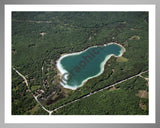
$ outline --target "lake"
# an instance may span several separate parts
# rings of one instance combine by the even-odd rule
[[[119,44],[115,43],[110,43],[99,46],[93,46],[83,51],[75,53],[72,53],[66,54],[60,57],[57,62],[57,67],[60,72],[62,78],[60,83],[63,87],[75,90],[76,89],[79,87],[81,87],[87,80],[95,77],[98,76],[103,73],[104,67],[104,66],[111,56],[119,57],[122,56],[125,51],[125,48]]]

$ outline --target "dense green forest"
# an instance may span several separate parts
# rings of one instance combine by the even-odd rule
[[[42,105],[49,110],[52,110],[91,93],[97,91],[117,82],[135,75],[141,72],[148,70],[148,12],[12,12],[12,66],[25,76],[29,85],[28,89],[23,79],[12,69],[12,115],[44,115],[48,114],[36,101],[33,96],[37,96]],[[118,84],[114,87],[106,89],[88,97],[75,102],[53,112],[52,114],[73,115],[91,115],[144,115],[148,114],[148,84],[146,78],[148,78],[148,71],[139,77],[139,76],[120,84]],[[104,71],[101,75],[95,78],[88,80],[85,85],[73,91],[73,90],[63,88],[59,83],[59,72],[56,67],[56,62],[62,54],[82,51],[83,50],[91,46],[100,45],[112,42],[116,42],[122,45],[126,50],[122,57],[116,58],[112,56],[106,64]]]

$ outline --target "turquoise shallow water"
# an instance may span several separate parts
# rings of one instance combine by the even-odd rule
[[[63,84],[69,88],[76,88],[82,85],[84,81],[85,81],[90,78],[95,77],[101,74],[103,71],[104,66],[106,62],[112,55],[116,56],[120,56],[124,51],[122,47],[120,45],[116,44],[108,44],[110,45],[102,46],[98,46],[92,47],[86,50],[79,53],[73,55],[71,54],[67,56],[67,55],[61,59],[60,60],[60,64],[63,69],[68,73],[64,74],[63,75]]]

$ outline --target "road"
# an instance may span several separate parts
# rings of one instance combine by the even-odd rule
[[[36,101],[42,108],[44,110],[50,114],[48,115],[51,115],[53,111],[50,111],[45,108],[39,101],[36,96],[32,93],[28,85],[28,82],[26,78],[24,77],[26,76],[24,76],[17,70],[13,67],[13,70],[15,70],[17,74],[23,78],[29,91],[32,95]]]
[[[113,84],[103,88],[97,91],[95,91],[78,99],[72,101],[68,103],[61,106],[59,106],[59,107],[54,109],[53,112],[58,110],[59,109],[64,107],[68,105],[78,101],[82,99],[86,98],[92,95],[104,90],[110,87],[112,87],[118,84],[122,83],[126,81],[134,78],[138,76],[141,77],[141,74],[148,72],[148,70],[145,71],[140,73],[125,79]]]
[[[23,75],[14,68],[12,69],[15,70],[17,74],[21,76],[24,80],[26,84],[26,85],[28,88],[28,89],[31,93],[36,101],[42,108],[44,110],[50,114],[48,115],[52,115],[53,112],[58,110],[59,109],[64,107],[68,105],[76,102],[80,100],[88,97],[97,93],[106,89],[110,87],[112,87],[118,84],[120,84],[126,81],[134,78],[138,76],[140,77],[145,79],[146,80],[144,77],[142,77],[142,74],[148,72],[148,70],[147,70],[143,72],[141,72],[135,75],[120,81],[110,85],[101,89],[97,91],[95,91],[84,96],[80,98],[67,103],[58,107],[53,110],[51,110],[51,111],[45,108],[39,101],[35,95],[33,95],[33,94],[29,88],[27,80]]]

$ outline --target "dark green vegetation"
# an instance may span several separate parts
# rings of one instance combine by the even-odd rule
[[[143,110],[139,107],[140,101],[144,99],[139,97],[135,96],[138,92],[139,89],[147,89],[147,86],[145,86],[146,81],[138,77],[137,77],[118,85],[115,90],[109,91],[110,90],[105,90],[101,92],[99,92],[87,98],[81,100],[72,104],[68,105],[65,107],[59,110],[55,113],[53,114],[60,114],[83,115],[83,114],[90,115],[97,115],[95,114],[104,115],[135,115],[148,114],[148,108],[145,109],[146,110]],[[145,104],[148,106],[148,101],[147,99]]]
[[[30,88],[34,95],[39,95],[38,98],[43,105],[50,110],[52,110],[75,99],[78,99],[90,93],[122,80],[146,70],[148,70],[148,24],[145,19],[148,19],[148,12],[12,12],[12,66],[16,68],[19,72],[25,76],[28,81]],[[106,63],[104,72],[99,76],[90,80],[82,87],[74,91],[62,88],[59,84],[58,76],[58,72],[56,68],[56,61],[62,54],[66,53],[79,52],[91,46],[98,45],[111,42],[111,41],[119,43],[125,47],[126,51],[123,56],[127,59],[119,61],[114,57],[113,57]],[[69,105],[60,109],[53,114],[98,114],[122,114],[120,115],[129,114],[148,114],[148,98],[142,98],[137,95],[139,90],[148,90],[147,82],[142,78],[138,77],[118,85],[111,91],[108,89]],[[21,77],[12,70],[12,114],[47,114],[36,102],[30,92],[27,92],[27,88]]]

